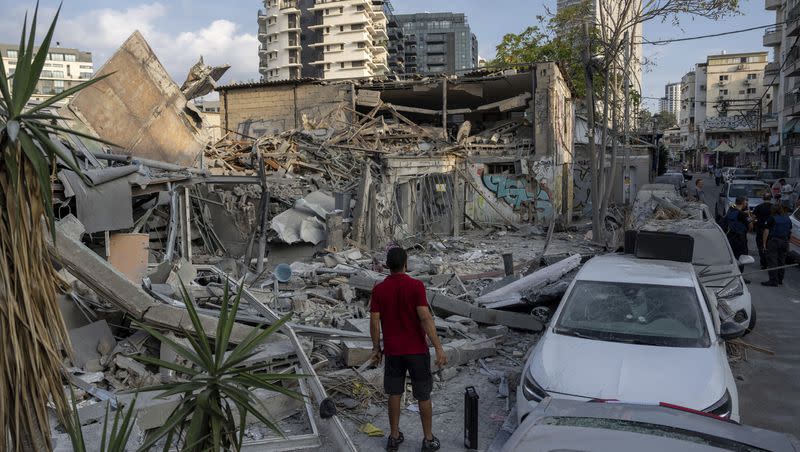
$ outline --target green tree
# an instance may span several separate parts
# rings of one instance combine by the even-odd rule
[[[59,417],[65,422],[70,413],[61,380],[62,348],[70,350],[70,342],[56,297],[56,287],[59,280],[46,247],[46,234],[51,233],[55,238],[51,178],[60,163],[81,174],[73,155],[51,141],[64,131],[90,139],[96,139],[57,125],[61,118],[49,113],[47,108],[103,78],[99,77],[70,88],[36,105],[29,104],[43,69],[60,10],[56,14],[38,49],[34,48],[38,10],[37,5],[28,35],[26,14],[19,45],[16,69],[13,76],[6,76],[6,70],[0,58],[0,333],[0,420],[0,450],[51,450],[48,404],[52,402]]]

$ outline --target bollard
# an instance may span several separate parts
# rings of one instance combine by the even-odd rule
[[[502,255],[505,274],[505,276],[511,276],[514,274],[514,270],[513,253],[506,253]]]
[[[478,403],[479,397],[473,386],[470,386],[465,389],[464,404],[464,444],[465,448],[473,450],[478,449]]]

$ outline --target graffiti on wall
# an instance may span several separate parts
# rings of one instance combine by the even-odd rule
[[[532,181],[536,185],[529,191],[525,180],[505,175],[483,175],[482,179],[485,186],[500,199],[504,201],[516,210],[525,205],[533,204],[534,208],[537,213],[537,217],[544,218],[549,218],[553,213],[552,193],[544,179]]]
[[[573,166],[573,180],[574,200],[573,209],[583,213],[587,213],[591,211],[591,178],[590,165],[588,160],[577,160]]]

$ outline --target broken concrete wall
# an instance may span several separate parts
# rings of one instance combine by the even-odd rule
[[[436,157],[387,156],[384,161],[384,170],[380,182],[372,186],[372,196],[375,201],[369,213],[371,221],[371,248],[381,248],[393,240],[401,241],[406,238],[423,233],[431,233],[452,234],[457,225],[463,222],[463,186],[457,172],[458,158],[452,155]]]
[[[67,109],[101,138],[117,145],[134,156],[183,165],[193,165],[210,138],[207,131],[203,129],[201,119],[189,113],[186,107],[187,100],[170,77],[142,35],[138,31],[133,33],[94,76],[114,74],[79,92],[68,104]]]
[[[323,124],[335,110],[342,110],[339,119],[345,120],[342,108],[352,106],[351,85],[346,83],[332,84],[313,82],[286,81],[275,83],[258,83],[243,85],[231,85],[218,88],[220,95],[220,113],[223,130],[236,132],[251,137],[257,137],[267,134],[278,134],[288,130],[303,128],[304,122],[323,127],[341,126],[341,124]]]
[[[572,95],[560,71],[555,63],[538,63],[536,67],[536,94],[533,101],[534,121],[536,126],[535,149],[535,160],[531,161],[538,186],[538,197],[543,197],[542,193],[549,194],[553,213],[568,221],[573,207],[573,184],[572,180],[574,113]],[[549,217],[536,220],[549,221]],[[546,209],[544,217],[549,216]],[[547,204],[542,199],[541,204]]]
[[[618,153],[617,166],[611,194],[611,202],[619,204],[624,203],[624,190],[630,190],[630,200],[634,198],[640,187],[649,183],[651,157],[646,147],[632,146],[629,163],[630,175],[630,180],[627,184],[624,177],[624,158],[625,150],[620,146]],[[585,214],[591,211],[591,191],[592,177],[589,158],[588,148],[587,144],[575,144],[575,162],[573,166],[573,208],[576,213]],[[607,160],[605,170],[607,181],[610,176],[611,163]]]

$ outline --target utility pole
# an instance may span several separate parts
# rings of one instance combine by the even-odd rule
[[[592,61],[590,32],[588,23],[584,23],[585,46],[583,56],[585,82],[587,111],[587,128],[588,148],[590,160],[590,169],[592,178],[591,189],[592,211],[592,221],[593,241],[598,242],[602,242],[602,232],[600,220],[600,208],[599,177],[597,155],[595,149],[595,115]]]
[[[626,30],[624,37],[625,47],[625,51],[624,104],[624,144],[625,148],[624,152],[623,169],[623,200],[626,205],[630,204],[631,193],[630,156],[630,87],[631,83],[630,72],[630,63],[632,56],[632,38]]]

